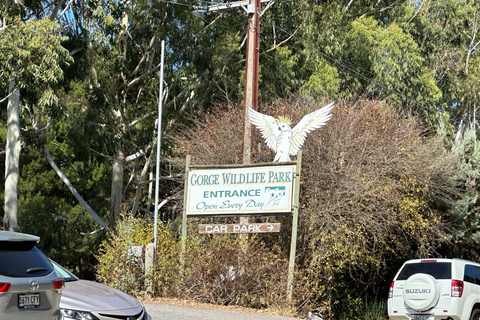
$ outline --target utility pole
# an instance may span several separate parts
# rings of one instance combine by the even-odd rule
[[[261,0],[250,0],[249,7],[253,7],[253,13],[249,12],[248,28],[247,33],[247,42],[246,65],[245,79],[244,108],[244,129],[243,152],[243,164],[249,164],[251,160],[251,124],[248,117],[248,109],[251,108],[257,111],[258,107],[258,98],[259,56],[259,42],[260,28],[259,13],[261,9]]]
[[[268,2],[266,10],[273,4],[274,0],[244,0],[231,3],[219,4],[204,7],[194,7],[194,15],[200,16],[211,12],[238,7],[242,7],[248,15],[247,45],[246,50],[246,66],[245,77],[244,100],[244,127],[243,150],[243,155],[242,164],[251,164],[251,124],[247,114],[250,107],[256,111],[258,108],[258,86],[259,68],[260,18],[263,13],[261,10],[261,2]],[[240,224],[249,224],[249,218],[247,215],[240,218]]]
[[[244,9],[248,15],[247,45],[246,50],[246,64],[245,77],[244,100],[244,126],[243,153],[242,164],[251,164],[251,124],[247,114],[250,107],[256,111],[258,108],[258,88],[259,66],[259,56],[260,18],[263,13],[261,10],[261,2],[268,2],[266,10],[273,4],[274,0],[244,0],[231,3],[219,4],[204,7],[195,7],[193,14],[199,16],[220,10],[240,7]],[[240,224],[249,224],[249,217],[240,216]]]
[[[201,6],[194,6],[193,15],[200,16],[216,11],[241,7],[245,10],[248,15],[247,46],[246,59],[245,85],[244,100],[244,129],[243,152],[243,164],[249,164],[251,159],[251,124],[248,117],[248,108],[258,109],[258,88],[259,66],[259,56],[260,18],[263,13],[273,4],[274,0],[245,0],[229,3],[217,4],[203,7]],[[263,12],[261,12],[261,3],[269,2],[267,6]]]

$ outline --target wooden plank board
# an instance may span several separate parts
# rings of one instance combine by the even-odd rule
[[[231,233],[268,233],[279,232],[281,227],[281,223],[259,223],[255,224],[199,224],[199,233],[202,234]]]

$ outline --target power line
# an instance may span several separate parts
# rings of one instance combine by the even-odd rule
[[[334,65],[339,67],[354,76],[360,78],[373,84],[377,87],[384,90],[401,97],[409,101],[422,108],[426,111],[431,111],[426,105],[421,103],[415,99],[401,92],[397,91],[378,81],[373,79],[376,76],[367,70],[357,71],[362,68],[357,66],[352,63],[349,65],[341,60],[330,55],[318,48],[312,48],[315,50],[322,56],[328,60]],[[294,35],[280,27],[274,26],[279,30],[286,34],[293,39],[303,44],[306,44],[306,41],[298,36]],[[363,73],[368,73],[372,76],[369,77]]]
[[[414,104],[428,112],[432,111],[428,107],[405,93],[400,92],[379,81],[374,79],[376,75],[369,71],[357,66],[352,62],[346,62],[332,56],[317,47],[312,49],[316,51],[328,61],[339,69],[353,76],[364,80],[373,85],[378,89],[382,89],[391,94],[394,94]],[[276,29],[284,33],[293,39],[303,44],[307,44],[303,38],[291,33],[280,27],[275,25]],[[211,8],[216,6],[228,8],[229,6],[229,2],[212,1],[203,7],[209,7]],[[197,6],[189,4],[169,1],[170,0],[158,0],[161,2],[170,3],[178,5],[188,6],[199,9],[203,6]],[[398,42],[398,40],[393,38],[385,31],[375,29],[374,31],[380,33],[392,42],[394,41]],[[363,21],[355,20],[367,28],[372,29],[372,27],[361,22]],[[223,28],[227,29],[229,28],[225,27]]]

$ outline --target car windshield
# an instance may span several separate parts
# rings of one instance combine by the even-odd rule
[[[0,275],[11,277],[41,277],[49,274],[54,271],[46,257],[38,248],[27,245],[27,246],[17,244],[13,244],[13,248],[8,248],[8,243],[4,243],[0,248]]]
[[[399,274],[396,280],[406,280],[414,274],[421,273],[427,274],[432,276],[436,279],[451,279],[451,262],[421,262],[419,263],[411,263],[405,264],[403,268]]]
[[[65,281],[66,282],[77,281],[78,279],[77,277],[67,270],[54,261],[50,259],[51,262],[55,270],[61,278],[62,277]]]

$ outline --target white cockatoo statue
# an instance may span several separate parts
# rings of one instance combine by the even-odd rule
[[[325,125],[331,117],[330,111],[334,108],[333,102],[318,110],[304,116],[300,122],[292,129],[291,126],[291,119],[287,117],[281,116],[276,119],[274,117],[262,114],[249,107],[248,114],[251,123],[257,127],[265,141],[268,147],[276,153],[273,162],[286,162],[291,160],[289,156],[295,156],[301,148],[305,141],[307,134]]]

